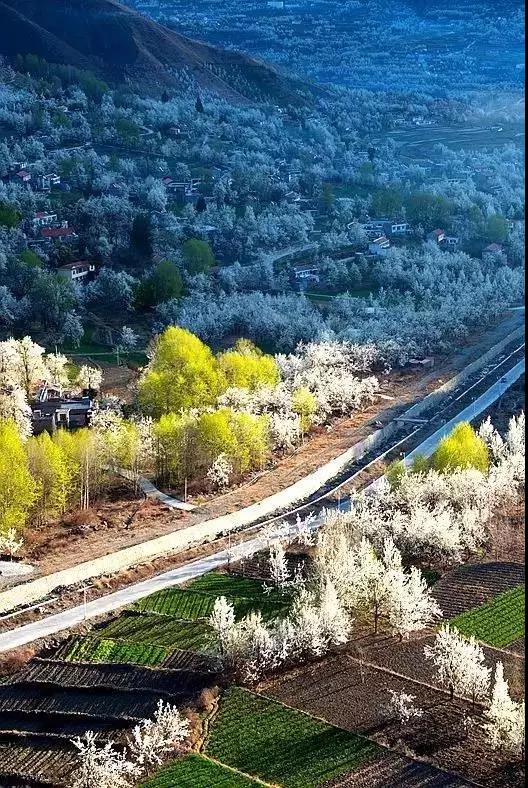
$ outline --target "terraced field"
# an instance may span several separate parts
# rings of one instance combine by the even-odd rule
[[[0,744],[0,785],[9,788],[9,784],[50,786],[67,785],[69,781],[69,777],[75,766],[75,752],[66,752],[61,748],[51,746],[47,747],[36,747],[18,743],[10,744]],[[9,783],[3,782],[2,773],[17,779],[17,783]]]
[[[516,588],[523,584],[525,580],[525,569],[523,564],[512,562],[490,562],[476,565],[463,565],[445,574],[434,586],[432,592],[442,611],[445,618],[452,618],[462,613],[484,604],[503,592]]]
[[[162,770],[150,780],[143,784],[142,788],[197,788],[252,788],[260,784],[248,777],[240,775],[224,766],[211,761],[199,755],[191,755],[174,762]]]
[[[391,754],[381,760],[361,767],[350,774],[343,776],[324,784],[324,788],[469,788],[469,784],[457,777],[424,764],[402,756]]]
[[[265,617],[276,617],[286,612],[288,608],[288,597],[276,591],[265,592],[264,584],[258,580],[216,572],[212,572],[197,579],[186,589],[176,588],[165,589],[135,603],[133,609],[145,612],[151,612],[191,621],[207,618],[211,613],[216,599],[223,595],[233,603],[237,617],[241,618],[251,611],[259,608]]]
[[[67,661],[76,662],[111,663],[146,665],[154,666],[163,664],[172,652],[170,648],[144,643],[131,643],[113,640],[106,638],[99,639],[91,637],[75,638],[66,645],[57,656]]]
[[[486,604],[461,614],[451,620],[451,624],[465,635],[473,635],[479,640],[487,644],[498,648],[505,647],[513,643],[524,635],[525,625],[525,586],[519,586],[518,588],[502,593]]]
[[[207,755],[246,774],[258,777],[266,782],[290,788],[315,788],[335,776],[351,771],[367,762],[382,757],[384,750],[366,739],[334,727],[263,697],[235,687],[228,690],[222,699],[218,713],[212,722],[205,749]]]
[[[172,648],[177,648],[199,652],[212,649],[214,642],[212,630],[204,621],[184,621],[154,614],[135,613],[128,611],[106,626],[103,631],[105,636],[113,640],[120,640],[137,644],[144,643],[150,645]]]

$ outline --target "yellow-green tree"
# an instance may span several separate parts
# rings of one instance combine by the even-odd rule
[[[484,473],[489,469],[489,454],[487,446],[467,421],[457,424],[450,434],[442,439],[431,458],[431,467],[440,472],[448,472],[458,468],[474,468]]]
[[[308,432],[312,424],[314,414],[317,409],[317,402],[315,396],[305,387],[300,387],[293,392],[292,399],[292,410],[300,416],[302,438]]]
[[[63,450],[58,444],[53,442],[48,432],[44,432],[40,435],[29,439],[27,443],[27,450],[31,474],[38,484],[40,489],[40,494],[35,504],[34,511],[38,522],[42,523],[47,519],[60,515],[65,510],[71,491],[71,484],[74,473]]]
[[[181,484],[185,479],[193,476],[197,467],[196,444],[196,416],[184,413],[180,414],[171,413],[161,417],[159,421],[154,424],[153,429],[155,443],[156,465],[156,472],[157,478],[169,484]]]
[[[144,411],[156,418],[169,413],[176,413],[182,410],[212,405],[225,386],[225,381],[218,368],[217,362],[210,349],[197,337],[190,332],[179,327],[168,327],[157,341],[153,356],[139,384],[139,399]]]
[[[272,356],[265,354],[250,341],[242,339],[237,342],[234,348],[219,355],[218,362],[220,368],[224,375],[228,385],[253,390],[259,386],[264,385],[275,386],[279,381],[279,371],[277,363]]]
[[[0,420],[0,534],[4,535],[13,527],[17,532],[21,532],[26,524],[28,516],[38,497],[40,491],[39,486],[30,473],[28,457],[24,444],[15,423],[10,420]]]
[[[270,451],[270,442],[269,421],[267,415],[256,416],[248,413],[232,411],[232,427],[237,443],[237,448],[235,456],[231,458],[235,470],[242,473],[252,469],[262,467]]]
[[[234,463],[238,450],[237,440],[233,428],[233,412],[228,407],[208,413],[202,414],[197,421],[196,430],[196,443],[201,471],[205,473],[219,455],[223,453]]]
[[[103,490],[107,476],[105,469],[108,462],[108,454],[105,446],[96,432],[88,428],[84,428],[71,432],[59,429],[52,439],[62,450],[70,468],[72,489],[72,497],[77,499],[80,508],[85,509],[89,507],[92,502]]]

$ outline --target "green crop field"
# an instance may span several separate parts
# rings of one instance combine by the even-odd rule
[[[233,603],[237,618],[241,618],[252,610],[260,609],[266,618],[276,617],[287,612],[289,602],[288,597],[276,591],[265,593],[264,584],[258,581],[233,575],[217,573],[210,573],[197,579],[187,589],[177,588],[165,589],[135,603],[133,609],[151,612],[191,621],[208,617],[212,611],[216,599],[220,596],[225,596]]]
[[[242,776],[219,764],[213,762],[199,755],[194,754],[176,761],[164,768],[150,780],[143,784],[141,788],[248,788],[259,785],[256,781]]]
[[[172,649],[147,643],[138,643],[88,637],[74,641],[64,657],[65,661],[80,662],[107,663],[121,663],[154,666],[162,664],[171,653]]]
[[[525,627],[524,621],[525,611],[525,586],[520,586],[497,596],[485,605],[466,612],[452,619],[450,623],[465,635],[473,635],[479,640],[494,647],[505,647],[524,635]]]
[[[122,615],[102,630],[104,639],[122,640],[132,643],[144,643],[172,648],[177,648],[195,651],[201,651],[211,646],[213,641],[211,629],[204,622],[194,621],[180,621],[175,619],[154,614],[136,614],[134,615]]]
[[[302,713],[290,709],[280,704],[236,687],[226,692],[220,704],[219,712],[212,722],[205,750],[206,754],[247,774],[258,776],[263,780],[289,788],[314,788],[337,776],[351,771],[370,760],[380,757],[382,750],[376,745],[366,739],[331,726]]]

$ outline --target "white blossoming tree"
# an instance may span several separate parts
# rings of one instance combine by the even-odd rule
[[[77,376],[76,382],[81,389],[90,389],[96,391],[100,390],[103,379],[103,374],[99,369],[86,365],[82,365]]]
[[[207,472],[206,476],[216,489],[224,489],[228,487],[233,471],[233,465],[225,453],[221,453],[215,460]]]
[[[212,613],[209,618],[208,622],[218,638],[221,654],[224,656],[229,655],[230,648],[233,641],[233,637],[235,626],[235,611],[232,603],[227,600],[225,596],[221,596],[215,600]]]
[[[133,729],[131,736],[128,740],[128,749],[133,762],[140,767],[149,766],[162,763],[162,756],[172,751],[189,736],[189,721],[183,717],[177,707],[159,699],[153,719],[144,720]]]
[[[288,566],[284,548],[280,541],[276,541],[270,544],[269,553],[269,565],[270,575],[273,585],[278,589],[284,590],[290,581],[290,572]]]
[[[491,669],[484,664],[485,656],[483,651],[473,636],[466,638],[455,629],[451,628],[445,623],[438,632],[432,645],[426,645],[424,651],[426,658],[431,659],[436,667],[436,677],[440,684],[448,689],[452,700],[455,693],[465,697],[469,696],[474,703],[485,698],[489,693]]]
[[[414,704],[416,697],[403,691],[399,692],[389,689],[390,698],[389,705],[390,712],[397,717],[401,725],[406,723],[411,719],[423,716],[423,711]]]
[[[19,552],[25,542],[22,537],[18,535],[15,528],[11,526],[4,534],[0,534],[0,554],[4,554],[7,553],[11,559]]]
[[[525,707],[524,702],[518,703],[510,697],[508,683],[504,676],[504,668],[503,663],[499,661],[496,665],[490,708],[485,711],[486,722],[484,727],[491,745],[495,749],[505,749],[524,758],[525,726]]]
[[[135,784],[135,779],[139,776],[141,771],[138,765],[129,760],[125,754],[117,751],[114,747],[114,743],[110,740],[103,746],[97,745],[96,736],[92,731],[88,731],[83,737],[78,737],[72,741],[78,751],[79,767],[72,776],[72,788],[132,788]]]

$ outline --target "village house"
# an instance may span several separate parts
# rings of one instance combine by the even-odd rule
[[[427,239],[436,243],[440,244],[446,239],[446,234],[444,230],[438,228],[427,234]]]
[[[50,243],[57,241],[68,242],[73,242],[78,239],[78,236],[74,230],[68,226],[68,221],[63,221],[60,226],[48,226],[41,228],[40,233],[41,237],[46,241]]]
[[[383,231],[386,236],[403,236],[407,235],[411,233],[412,229],[409,223],[404,221],[387,221],[383,223]]]
[[[35,213],[30,221],[31,228],[35,231],[39,230],[40,228],[47,227],[51,226],[58,222],[58,216],[56,213],[45,211],[41,211]]]
[[[300,263],[294,265],[292,268],[295,280],[299,285],[308,284],[309,282],[320,283],[320,268],[317,264],[311,263]]]
[[[81,282],[83,283],[89,279],[91,274],[95,273],[95,264],[87,261],[78,261],[62,265],[57,270],[58,275],[67,280],[73,282]]]
[[[293,191],[288,191],[284,196],[284,200],[290,204],[296,204],[300,202],[301,201],[301,197],[297,192]]]
[[[61,180],[60,175],[54,173],[50,173],[37,176],[36,181],[36,188],[40,191],[50,191],[54,187],[60,186]]]
[[[26,169],[22,169],[12,175],[12,180],[16,183],[25,185],[29,185],[32,177],[30,173]]]
[[[442,243],[444,247],[450,251],[455,251],[459,246],[460,242],[460,238],[457,236],[445,236],[445,237]]]
[[[88,426],[93,409],[93,400],[88,396],[77,398],[66,398],[55,396],[49,396],[31,406],[33,434],[38,434],[46,431],[53,433],[59,428],[69,429]]]
[[[172,177],[168,176],[162,179],[162,182],[169,194],[174,196],[180,202],[194,204],[199,196],[198,188],[202,183],[201,179],[195,178],[185,182],[181,182],[175,181]]]
[[[371,254],[378,256],[385,256],[390,248],[390,240],[384,235],[382,235],[370,241],[369,246],[369,250]]]

